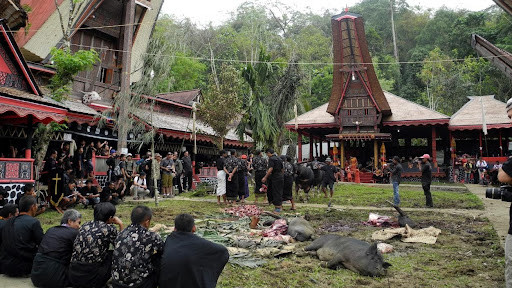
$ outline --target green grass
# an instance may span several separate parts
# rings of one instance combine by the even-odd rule
[[[394,252],[384,255],[385,260],[393,265],[388,271],[388,275],[380,278],[371,278],[359,275],[345,269],[331,270],[320,267],[320,260],[310,256],[301,257],[294,255],[279,259],[270,258],[264,266],[253,269],[227,264],[219,280],[217,287],[350,287],[498,287],[503,285],[504,255],[497,235],[491,224],[487,219],[428,212],[409,212],[409,216],[423,227],[434,226],[442,230],[437,243],[433,245],[404,243],[396,239],[385,241],[394,246]],[[316,228],[319,234],[324,234],[320,227],[326,224],[341,223],[354,229],[348,232],[337,233],[371,242],[371,234],[380,228],[363,226],[361,222],[367,220],[370,210],[343,210],[299,207],[298,213],[303,216],[308,215],[310,223]],[[155,210],[152,225],[159,223],[171,226],[174,218],[177,214],[186,212],[193,214],[196,219],[202,219],[222,217],[222,209],[215,203],[180,200],[164,200],[156,209],[153,202],[144,203]],[[56,212],[50,211],[38,216],[45,230],[59,223],[61,216]],[[129,216],[132,208],[139,204],[127,202],[117,206],[117,214],[125,224],[129,224]],[[92,209],[78,209],[83,215],[82,223],[92,219]],[[307,242],[298,244],[299,248],[306,246]],[[461,193],[452,193],[451,195],[468,195]],[[290,213],[283,217],[292,217]]]
[[[373,187],[365,185],[359,185],[355,184],[351,185],[337,184],[335,188],[332,204],[338,205],[390,207],[386,200],[393,202],[393,192],[392,188],[384,187]],[[435,208],[473,209],[484,210],[483,202],[475,195],[468,191],[464,192],[455,191],[431,191]],[[425,207],[425,197],[422,189],[419,185],[418,187],[401,187],[399,191],[401,199],[400,207],[413,208]],[[321,204],[327,204],[330,200],[323,197],[323,193],[312,189],[310,192],[310,198],[308,203]],[[305,199],[305,195],[301,190],[299,199],[294,195],[295,201],[300,204],[300,198]],[[192,192],[179,194],[184,197],[195,198]],[[247,202],[254,202],[254,193],[252,193]],[[215,195],[208,195],[203,198],[211,199],[215,199]]]
[[[464,187],[464,184],[462,183],[443,182],[437,181],[433,181],[431,184],[431,186],[447,186],[460,187]],[[401,184],[409,184],[416,185],[420,186],[422,184],[418,182],[408,181],[403,181],[405,182],[401,182]]]

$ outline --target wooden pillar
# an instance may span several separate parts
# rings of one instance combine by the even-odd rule
[[[432,152],[432,161],[435,168],[437,168],[437,158],[436,137],[437,139],[436,131],[436,127],[434,126],[432,126],[432,138],[431,142]]]
[[[312,161],[313,159],[313,150],[314,140],[312,136],[310,134],[309,139],[310,137],[309,153],[309,161]]]
[[[377,170],[378,166],[379,153],[378,148],[378,142],[375,138],[374,140],[374,166]]]
[[[318,156],[321,157],[323,156],[323,139],[319,138],[319,143],[320,147],[319,151],[320,151]]]
[[[298,131],[298,136],[297,143],[298,149],[297,162],[300,163],[302,162],[302,133]]]
[[[482,131],[479,131],[479,143],[480,157],[484,156],[483,155],[482,137]]]
[[[340,142],[340,157],[341,167],[344,168],[345,168],[344,163],[345,165],[345,159],[344,146],[344,142],[342,139]]]
[[[504,156],[503,155],[503,151],[502,140],[502,131],[500,128],[499,133],[499,141],[500,157]]]
[[[26,132],[27,132],[25,156],[26,159],[30,159],[32,155],[31,154],[32,150],[34,129],[33,124],[33,117],[32,115],[28,115],[28,119],[27,128]]]

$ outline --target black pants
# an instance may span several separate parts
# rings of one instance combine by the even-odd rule
[[[188,191],[192,189],[192,171],[186,171],[184,172],[183,183],[183,189]]]
[[[281,206],[282,204],[283,198],[282,200],[283,195],[284,177],[283,173],[275,173],[271,174],[268,180],[269,184],[269,186],[267,192],[267,198],[269,202],[270,203],[271,203],[275,206]]]
[[[101,263],[93,263],[71,262],[69,268],[69,279],[73,287],[82,287],[86,288],[93,287],[104,287],[111,276],[112,256],[112,251],[109,251],[105,260]]]
[[[242,197],[245,197],[245,172],[239,172],[235,173],[238,174],[238,195],[239,199],[242,199]]]
[[[430,187],[431,183],[422,183],[422,187],[424,191],[424,194],[426,198],[426,206],[431,207],[433,207],[432,194],[431,196]]]
[[[254,178],[255,182],[254,193],[257,194],[266,194],[259,191],[262,186],[262,178],[265,176],[266,172],[265,170],[259,170],[255,171],[255,176]]]
[[[227,181],[229,176],[226,177],[226,196],[228,200],[232,201],[237,199],[238,195],[238,183],[239,185],[238,177],[238,173],[234,173],[232,177],[231,181]]]
[[[284,201],[293,200],[292,187],[293,189],[293,175],[287,174],[285,172],[284,176],[282,200]]]

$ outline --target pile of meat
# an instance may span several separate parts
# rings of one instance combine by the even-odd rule
[[[255,205],[240,205],[242,206],[238,206],[224,209],[226,210],[224,211],[229,214],[233,215],[237,217],[244,217],[248,216],[249,217],[254,216],[258,216],[262,214],[262,209],[259,208]]]
[[[383,227],[395,227],[393,228],[399,227],[399,224],[396,218],[388,216],[380,215],[373,213],[369,213],[369,217],[368,221],[364,222],[363,223],[363,224],[368,226]]]

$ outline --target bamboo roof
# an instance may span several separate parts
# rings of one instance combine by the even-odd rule
[[[485,113],[485,121],[488,129],[499,128],[507,128],[512,126],[506,112],[506,103],[500,101],[494,98],[494,95],[490,95],[486,96],[469,96],[469,101],[462,107],[451,117],[449,126],[450,130],[473,130],[482,129],[484,120],[483,113]]]

